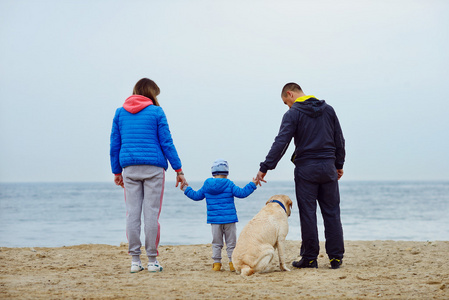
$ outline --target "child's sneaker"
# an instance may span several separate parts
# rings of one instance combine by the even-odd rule
[[[235,269],[232,262],[229,262],[230,271],[233,272],[235,271]]]
[[[222,266],[222,264],[220,263],[214,263],[213,266],[212,270],[213,269],[215,271],[220,271]]]
[[[153,263],[149,262],[147,266],[148,271],[151,272],[160,272],[164,269],[163,268],[159,263],[160,262],[156,261]]]
[[[142,267],[141,262],[132,262],[131,267],[131,271],[129,272],[133,273],[136,273],[141,271],[145,269]]]

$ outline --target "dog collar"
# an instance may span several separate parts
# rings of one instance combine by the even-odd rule
[[[281,202],[278,200],[272,200],[268,203],[274,203],[272,202],[277,203],[284,209],[284,211],[287,213],[286,209],[282,202]]]

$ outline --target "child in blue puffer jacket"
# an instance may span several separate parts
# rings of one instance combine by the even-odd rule
[[[206,197],[207,209],[207,223],[211,224],[213,237],[212,244],[213,254],[212,259],[214,260],[213,271],[220,271],[222,266],[221,261],[221,253],[223,246],[223,236],[224,236],[227,248],[227,253],[229,260],[230,271],[235,271],[233,266],[231,257],[236,244],[237,238],[236,222],[238,222],[237,214],[234,202],[234,196],[240,198],[244,198],[250,195],[257,188],[255,178],[243,188],[236,186],[231,180],[227,179],[229,172],[228,162],[222,159],[218,159],[213,164],[211,170],[214,178],[210,178],[205,181],[203,186],[200,190],[195,191],[190,187],[184,188],[184,194],[191,199],[197,201],[202,200]]]

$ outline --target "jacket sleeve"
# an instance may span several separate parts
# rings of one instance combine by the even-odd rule
[[[260,169],[259,169],[262,173],[266,173],[269,170],[275,169],[278,163],[285,153],[295,133],[296,129],[296,124],[295,120],[298,119],[294,117],[294,111],[290,109],[290,110],[285,113],[282,120],[279,132],[275,139],[269,152],[265,159],[265,161],[260,164]]]
[[[251,194],[257,189],[256,185],[252,182],[250,182],[243,188],[241,188],[233,184],[232,189],[233,196],[240,198],[244,198],[249,196]]]
[[[118,122],[119,116],[119,112],[120,108],[116,110],[116,113],[113,120],[112,129],[110,139],[110,158],[112,173],[114,174],[118,174],[122,173],[122,168],[120,164],[119,157],[121,146],[121,137]]]
[[[345,160],[345,141],[339,121],[336,115],[335,114],[334,133],[334,139],[336,150],[336,156],[335,165],[337,169],[343,169],[343,167]]]
[[[158,136],[163,153],[170,163],[173,169],[177,170],[181,169],[182,165],[176,149],[174,145],[166,116],[164,112],[161,107],[161,112],[159,116],[158,123]]]
[[[189,198],[196,201],[203,200],[205,197],[205,195],[202,188],[199,190],[197,191],[193,190],[189,185],[184,192],[185,195]]]

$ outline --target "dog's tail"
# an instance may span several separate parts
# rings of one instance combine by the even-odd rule
[[[241,276],[249,276],[255,273],[255,271],[250,266],[246,265],[242,265],[241,270]]]

